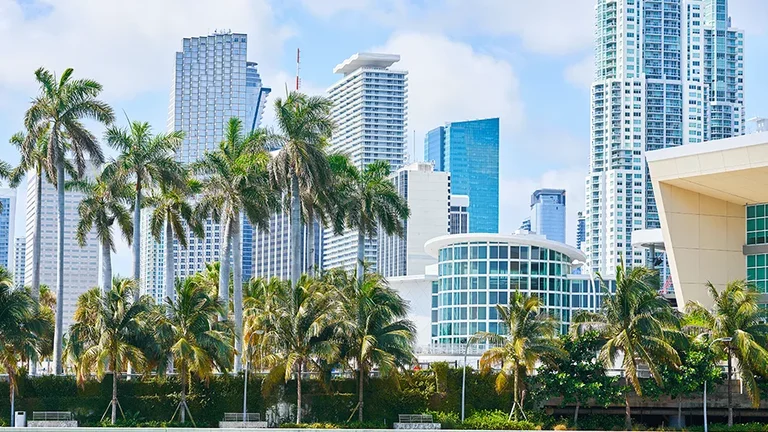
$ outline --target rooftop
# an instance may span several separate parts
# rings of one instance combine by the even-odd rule
[[[586,255],[578,249],[560,242],[549,240],[546,237],[525,231],[520,231],[513,234],[475,233],[445,235],[431,239],[425,243],[425,248],[426,252],[433,257],[437,257],[439,249],[460,243],[475,242],[490,242],[505,243],[515,245],[527,245],[541,247],[554,250],[567,255],[571,260],[586,261]]]
[[[356,53],[335,67],[333,71],[335,73],[348,74],[363,67],[386,68],[399,61],[401,56],[394,54],[372,53]]]

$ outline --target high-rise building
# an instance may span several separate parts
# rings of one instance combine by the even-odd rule
[[[645,152],[709,139],[742,134],[744,130],[743,81],[743,33],[731,27],[725,0],[597,0],[596,17],[595,77],[591,93],[591,138],[590,171],[586,179],[585,234],[584,250],[593,271],[609,276],[622,258],[629,266],[645,265],[650,257],[643,250],[632,248],[632,232],[638,229],[661,227],[645,158]]]
[[[393,171],[401,167],[405,159],[407,112],[407,72],[390,68],[401,59],[399,55],[374,53],[357,53],[335,67],[334,73],[343,74],[342,78],[328,89],[328,94],[333,103],[332,117],[337,126],[329,150],[347,154],[354,165],[361,169],[373,162],[381,160],[388,161]],[[348,230],[338,237],[326,229],[323,240],[323,268],[341,267],[349,269],[355,268],[357,257],[357,231]],[[376,239],[366,239],[365,250],[365,259],[375,269],[377,257]]]
[[[184,139],[176,155],[177,161],[189,163],[199,160],[206,151],[214,150],[223,137],[225,126],[230,118],[236,117],[242,120],[245,132],[258,127],[270,89],[263,87],[256,63],[246,60],[247,38],[245,34],[220,31],[207,36],[184,38],[182,42],[182,50],[175,55],[174,80],[169,109],[168,130],[184,131]],[[188,248],[183,249],[174,241],[175,274],[177,278],[185,278],[203,269],[207,263],[219,260],[222,226],[208,219],[205,223],[205,239],[200,239],[188,233]],[[143,292],[152,296],[159,301],[163,301],[163,242],[156,242],[150,235],[148,227],[149,212],[145,211],[142,217],[142,239],[141,243],[142,265],[141,283]],[[243,278],[250,277],[252,268],[252,247],[253,227],[241,217],[243,238]]]
[[[578,212],[577,216],[576,233],[576,245],[577,249],[581,249],[583,243],[584,243],[586,236],[586,226],[585,217],[583,212]]]
[[[13,247],[13,242],[15,231],[16,189],[4,188],[0,188],[0,266],[8,270],[13,270],[13,260],[14,254]]]
[[[566,202],[566,191],[562,189],[540,189],[532,192],[530,208],[531,212],[530,223],[530,231],[534,232],[545,237],[550,240],[565,243],[566,223],[565,224]]]
[[[290,252],[291,248],[290,235],[290,215],[286,212],[279,212],[270,217],[269,231],[253,231],[253,252],[252,259],[253,265],[252,276],[267,279],[274,277],[283,280],[290,280]],[[321,269],[322,243],[322,227],[315,221],[315,246],[313,268]],[[302,240],[302,269],[308,269],[310,265],[307,261],[308,253],[307,230],[304,226]]]
[[[520,228],[518,228],[522,231],[527,231],[531,232],[532,231],[531,224],[531,219],[530,217],[526,217],[521,223]]]
[[[25,275],[26,253],[26,241],[25,237],[16,237],[14,241],[14,265],[13,272],[14,284],[17,288],[21,288],[25,286]]]
[[[452,193],[469,196],[469,230],[473,233],[498,233],[499,221],[499,118],[448,123],[428,132],[425,138],[425,160],[435,162],[435,170],[451,172]]]
[[[63,328],[66,329],[72,324],[77,301],[80,295],[90,289],[98,286],[99,276],[99,244],[95,231],[91,230],[86,237],[86,245],[81,247],[76,239],[76,232],[79,219],[78,206],[83,197],[81,192],[67,191],[65,195],[64,222],[64,269]],[[27,174],[27,189],[25,227],[26,231],[25,274],[25,281],[31,284],[33,271],[32,260],[34,253],[35,215],[37,211],[41,211],[40,254],[39,284],[46,285],[55,292],[57,287],[58,219],[57,189],[50,183],[43,179],[40,202],[37,201],[37,179],[35,173],[31,172]],[[89,164],[86,175],[93,178],[97,168]]]
[[[461,234],[469,232],[469,195],[456,195],[452,194],[450,197],[450,234]]]
[[[435,172],[431,163],[417,162],[401,168],[390,177],[400,196],[407,201],[411,215],[403,221],[404,236],[388,235],[379,229],[378,246],[378,271],[385,277],[407,276],[424,274],[426,266],[438,262],[426,252],[424,246],[427,241],[435,237],[442,236],[450,233],[449,210],[451,206],[450,199],[450,175],[445,172]]]

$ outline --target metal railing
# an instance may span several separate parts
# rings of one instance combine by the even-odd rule
[[[73,416],[72,412],[48,411],[42,412],[32,412],[32,421],[73,421]]]
[[[399,414],[398,418],[400,423],[433,423],[433,416],[426,414]]]
[[[224,417],[223,421],[228,422],[243,422],[241,421],[250,422],[257,422],[261,421],[260,413],[246,413],[244,418],[244,413],[224,413]]]

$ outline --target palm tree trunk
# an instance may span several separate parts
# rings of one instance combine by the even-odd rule
[[[111,251],[109,245],[101,241],[101,267],[102,283],[101,290],[103,295],[110,291],[111,287],[112,279]]]
[[[186,404],[187,379],[187,374],[186,367],[182,367],[181,370],[182,375],[181,376],[181,384],[182,384],[180,408],[181,411],[180,416],[182,425],[185,422],[187,405]]]
[[[301,274],[302,263],[301,254],[302,250],[301,237],[302,232],[300,194],[298,177],[294,173],[291,177],[291,204],[290,223],[291,271],[290,275],[291,281],[291,285],[295,288]]]
[[[301,376],[302,372],[302,365],[300,360],[297,365],[298,369],[297,380],[297,407],[296,424],[300,424],[302,420],[302,380]]]
[[[580,402],[577,398],[574,414],[574,427],[576,427],[578,423],[579,410],[580,406]]]
[[[629,431],[630,430],[632,429],[631,413],[631,409],[628,394],[625,394],[625,429]]]
[[[164,280],[165,296],[169,301],[166,307],[166,314],[171,319],[172,309],[171,303],[174,301],[174,291],[175,267],[173,251],[173,230],[169,215],[166,215],[165,225],[164,246],[164,259],[165,263],[164,272]]]
[[[514,366],[513,389],[513,413],[514,421],[518,421],[519,396],[519,367],[516,361]]]
[[[64,230],[65,224],[65,195],[64,190],[65,176],[63,154],[59,159],[56,165],[57,173],[58,217],[58,234],[57,257],[57,279],[55,325],[54,340],[54,368],[55,374],[59,375],[63,373],[62,361],[63,341],[63,330],[64,280],[64,244],[65,234]],[[56,139],[55,132],[52,139]]]
[[[140,244],[141,239],[140,235],[142,192],[142,179],[137,176],[135,189],[136,195],[134,204],[133,223],[133,238],[132,242],[133,252],[133,277],[139,289],[136,290],[136,296],[135,301],[137,300],[141,290],[140,279],[140,273],[141,269]]]
[[[242,277],[242,259],[241,242],[240,215],[237,213],[231,227],[232,235],[232,253],[234,269],[233,278],[233,303],[235,327],[235,345],[234,372],[237,373],[242,369],[241,364],[241,358],[243,342],[243,293],[242,288],[243,284]]]
[[[117,412],[117,387],[118,373],[113,364],[113,369],[112,376],[113,380],[112,391],[111,423],[113,426],[116,422]]]
[[[314,215],[312,211],[308,211],[309,218],[308,216],[306,243],[307,243],[306,267],[306,271],[309,276],[314,276],[315,272],[315,220]]]
[[[365,372],[361,362],[358,363],[359,375],[359,386],[358,390],[359,394],[358,399],[358,420],[361,424],[363,421],[364,394],[364,387],[364,380]]]
[[[728,414],[728,422],[727,424],[729,428],[733,426],[733,416],[732,393],[732,357],[730,347],[730,345],[728,345],[727,353],[728,357],[727,362],[728,368],[727,387],[728,385],[727,392]]]
[[[219,301],[222,302],[224,308],[223,315],[219,318],[222,320],[228,320],[229,302],[229,287],[230,265],[231,242],[230,241],[232,220],[227,216],[225,216],[225,222],[223,227],[221,248],[220,253],[219,292],[218,290]]]
[[[32,267],[31,294],[35,300],[39,300],[40,294],[40,284],[41,230],[41,225],[42,213],[41,209],[42,203],[42,169],[39,169],[37,175],[36,203],[35,224],[35,229],[33,234],[32,255]]]
[[[9,375],[9,389],[10,395],[9,393],[10,403],[10,426],[13,427],[15,426],[15,390],[14,381]]]
[[[356,275],[359,285],[362,285],[364,278],[364,264],[365,240],[365,235],[362,230],[358,230],[358,239],[357,262],[357,271]]]

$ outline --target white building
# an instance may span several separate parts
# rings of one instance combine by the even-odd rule
[[[424,248],[425,243],[430,239],[450,233],[449,211],[450,207],[450,173],[434,171],[432,163],[418,162],[403,167],[393,174],[391,178],[398,194],[407,201],[411,214],[404,222],[404,236],[395,235],[391,236],[379,229],[378,246],[378,271],[385,277],[403,276],[424,274],[425,266],[436,263],[436,259],[427,254]]]
[[[84,195],[79,192],[67,191],[65,195],[64,246],[64,278],[63,321],[65,332],[72,323],[77,301],[80,295],[90,289],[98,286],[99,274],[99,244],[95,231],[91,230],[87,235],[85,247],[80,247],[75,237],[79,216],[77,208]],[[32,259],[34,252],[35,213],[41,210],[40,255],[40,285],[47,285],[55,294],[57,286],[58,216],[57,191],[53,185],[43,179],[42,186],[41,202],[37,203],[37,179],[34,173],[30,172],[27,177],[26,223],[25,282],[32,283]],[[95,176],[95,167],[90,166],[86,176]]]
[[[469,232],[469,195],[452,195],[450,197],[450,234],[461,234]]]
[[[328,95],[333,102],[332,117],[337,126],[329,151],[346,153],[357,167],[362,169],[370,163],[379,160],[388,160],[394,171],[403,165],[405,156],[407,113],[407,72],[391,69],[392,65],[400,60],[400,55],[369,53],[357,53],[335,67],[334,73],[343,74],[343,78],[329,88]],[[323,268],[343,267],[349,269],[356,268],[357,232],[348,230],[342,236],[335,236],[327,229],[324,234],[323,257]],[[376,239],[367,239],[365,249],[365,259],[374,266],[377,258]]]
[[[711,138],[738,135],[744,133],[743,82],[743,33],[730,27],[726,0],[596,0],[595,78],[591,93],[591,138],[590,171],[586,179],[585,234],[584,251],[593,270],[604,275],[613,274],[621,257],[630,265],[645,265],[650,255],[632,246],[632,232],[639,229],[652,229],[661,227],[645,158],[647,151],[699,142]]]
[[[16,190],[8,188],[0,188],[0,224],[0,267],[3,267],[10,271],[14,268],[14,249],[13,242],[15,231],[16,197]]]
[[[239,117],[243,122],[245,132],[258,126],[269,89],[263,87],[255,63],[246,61],[247,45],[247,35],[225,31],[199,37],[183,38],[182,50],[175,55],[174,81],[169,109],[168,130],[184,131],[185,137],[176,157],[179,162],[189,163],[199,160],[205,152],[215,149],[222,139],[227,122],[232,117]],[[220,260],[221,225],[208,220],[205,224],[205,239],[200,239],[188,234],[188,249],[181,249],[178,244],[174,243],[175,273],[177,278],[184,278],[204,269],[206,263]],[[142,231],[141,248],[142,262],[141,277],[142,291],[160,301],[164,298],[163,281],[163,241],[157,242],[151,237],[148,223],[150,210],[146,210],[142,216]],[[252,229],[248,223],[243,224],[244,276],[249,277],[252,266],[250,253]]]
[[[18,288],[23,288],[25,285],[25,276],[26,254],[26,241],[25,237],[16,237],[14,241],[14,260],[13,269],[14,285]]]
[[[290,280],[290,215],[285,212],[278,212],[271,217],[268,231],[254,231],[253,236],[253,251],[252,255],[253,267],[253,277],[269,279],[273,277],[283,280]],[[315,229],[315,240],[314,267],[317,269],[321,268],[320,259],[322,255],[322,229],[318,223]],[[302,269],[308,269],[307,257],[309,252],[307,248],[307,231],[305,226],[301,246],[303,250],[302,256],[303,264]]]

